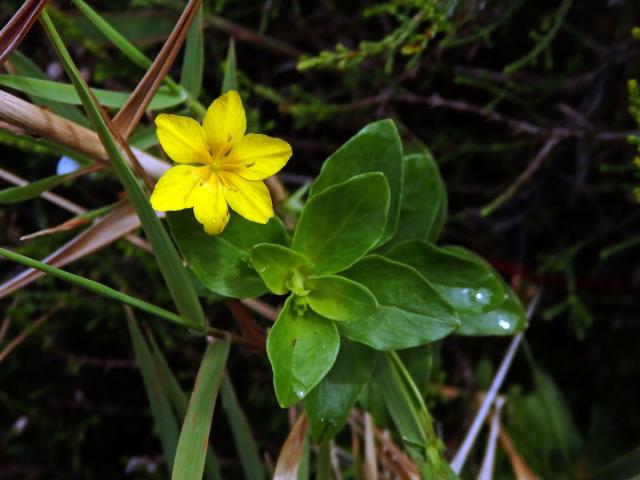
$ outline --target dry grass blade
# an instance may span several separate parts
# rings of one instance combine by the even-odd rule
[[[393,473],[392,478],[396,478],[404,480],[418,480],[420,477],[417,466],[408,456],[405,451],[398,447],[389,436],[379,429],[372,425],[372,431],[374,436],[375,454],[376,459],[387,471]],[[355,408],[351,413],[348,420],[349,424],[353,431],[365,437],[365,443],[367,435],[364,414]],[[368,478],[365,474],[365,478]]]
[[[169,37],[154,61],[125,104],[113,120],[113,126],[125,139],[129,137],[145,111],[174,61],[183,43],[190,25],[194,18],[202,0],[190,0]]]
[[[368,413],[364,413],[364,434],[365,448],[364,471],[365,478],[373,480],[377,480],[378,476],[377,459],[375,448],[374,429],[374,425],[372,417]]]
[[[5,360],[7,356],[26,340],[26,338],[34,332],[38,328],[54,313],[55,309],[49,311],[44,314],[31,324],[10,342],[6,346],[0,353],[0,364]]]
[[[298,476],[298,471],[303,452],[308,425],[306,414],[302,413],[298,418],[288,436],[280,452],[273,477],[274,480],[297,480]]]
[[[26,0],[20,8],[0,32],[0,64],[2,64],[12,51],[18,46],[29,31],[37,19],[40,13],[46,4],[46,0]]]
[[[501,428],[499,435],[500,444],[508,457],[515,475],[516,480],[542,480],[533,470],[522,457],[514,445],[509,435],[505,429]]]
[[[261,353],[265,353],[266,337],[266,333],[256,322],[243,304],[238,300],[228,300],[225,302],[234,317],[242,333],[244,339],[257,351]]]
[[[32,135],[45,138],[106,163],[109,161],[107,154],[96,132],[93,131],[57,115],[46,109],[34,105],[4,91],[0,90],[0,120],[27,132]],[[132,149],[139,162],[148,174],[155,178],[159,178],[170,166],[168,163],[140,150]]]
[[[43,192],[41,197],[50,202],[68,211],[77,215],[84,213],[86,211],[83,207],[56,194],[49,192]],[[0,168],[0,178],[1,178],[15,185],[20,186],[27,185],[29,182],[25,179],[18,176],[4,169]]]
[[[102,218],[82,233],[44,259],[43,262],[57,267],[62,267],[109,244],[140,226],[139,220],[131,203],[125,203],[115,209],[109,214]],[[29,269],[10,279],[0,286],[0,299],[5,297],[44,275],[41,271]]]

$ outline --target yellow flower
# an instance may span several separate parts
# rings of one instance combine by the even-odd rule
[[[265,224],[274,214],[270,193],[262,180],[280,171],[292,154],[291,146],[286,141],[259,134],[245,134],[246,118],[240,97],[236,91],[229,91],[214,101],[207,111],[202,125],[191,118],[161,113],[156,119],[157,135],[160,143],[169,157],[179,165],[172,167],[158,180],[150,199],[153,208],[158,211],[172,211],[193,208],[196,219],[201,223],[208,234],[215,235],[223,230],[229,219],[228,206],[249,221]]]

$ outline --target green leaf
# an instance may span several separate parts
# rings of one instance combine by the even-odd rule
[[[81,99],[72,84],[34,78],[0,74],[0,85],[11,88],[30,95],[71,105],[82,105]],[[155,110],[164,109],[182,104],[186,100],[185,96],[174,93],[163,85],[154,96],[147,110]],[[106,107],[120,108],[125,104],[131,93],[92,88],[92,92],[100,103]]]
[[[81,99],[90,120],[97,132],[111,161],[111,165],[119,178],[136,210],[147,238],[152,246],[155,257],[169,291],[180,313],[194,325],[204,328],[205,321],[202,309],[192,284],[168,235],[150,204],[143,190],[127,164],[123,155],[123,148],[129,148],[119,144],[102,115],[101,111],[90,91],[80,74],[45,9],[40,16],[40,20],[53,44],[55,50]]]
[[[75,172],[64,175],[55,175],[38,180],[22,186],[10,187],[0,191],[0,204],[8,204],[17,203],[40,196],[44,192],[52,189],[78,174]]]
[[[178,443],[179,433],[178,423],[173,412],[156,364],[153,359],[148,345],[133,316],[125,309],[127,316],[127,322],[137,362],[142,376],[145,389],[149,401],[156,430],[161,442],[164,458],[170,472],[173,467],[176,449]]]
[[[373,316],[365,320],[339,324],[341,333],[351,339],[368,345],[378,350],[388,350],[410,348],[437,340],[449,334],[459,326],[460,322],[454,311],[429,283],[414,269],[404,264],[376,255],[366,257],[342,275],[367,287],[378,300],[379,308]]]
[[[264,243],[254,246],[251,252],[251,261],[255,269],[271,292],[280,295],[284,295],[290,291],[290,282],[296,273],[299,277],[308,275],[310,268],[310,262],[305,256],[284,246],[275,244]]]
[[[80,110],[76,107],[32,95],[27,94],[30,100],[35,104],[44,106],[53,112],[59,115],[83,126],[89,126],[89,122]],[[45,80],[48,80],[47,75],[29,58],[17,50],[14,50],[10,57],[11,64],[18,75]]]
[[[450,476],[450,469],[443,456],[444,445],[436,436],[431,417],[423,400],[417,388],[403,364],[395,352],[389,352],[379,358],[372,379],[377,385],[383,396],[385,404],[410,456],[416,463],[421,473],[421,478],[448,480]]]
[[[504,302],[488,312],[481,314],[464,314],[460,315],[462,326],[454,333],[462,335],[474,336],[495,335],[512,335],[525,329],[527,325],[526,312],[515,292],[508,286],[500,274],[493,269],[488,263],[471,252],[461,247],[455,246],[442,247],[445,251],[454,253],[459,256],[481,264],[487,269],[493,273],[495,277],[500,281],[507,294],[507,298]]]
[[[295,306],[296,297],[292,295],[287,300],[268,336],[267,343],[267,352],[273,371],[275,392],[279,405],[285,409],[301,400],[318,384],[331,368],[335,361],[340,346],[340,337],[334,323],[321,317],[308,308],[302,315]]]
[[[201,91],[204,68],[204,52],[203,29],[203,6],[201,5],[198,9],[187,34],[181,71],[180,84],[193,98],[198,98]]]
[[[212,236],[205,233],[201,224],[197,222],[191,210],[176,212],[168,212],[168,219],[172,234],[182,254],[186,259],[191,269],[207,288],[220,295],[236,298],[248,298],[263,295],[267,290],[264,283],[253,267],[250,260],[252,248],[257,244],[266,242],[282,244],[286,243],[286,232],[280,220],[275,216],[265,225],[251,222],[236,214],[232,214],[228,225],[220,235]]]
[[[249,423],[242,409],[232,384],[227,373],[223,378],[220,391],[223,409],[231,430],[240,459],[241,464],[245,479],[250,480],[263,480],[267,476],[260,457],[258,448],[252,434]]]
[[[446,189],[439,172],[438,166],[430,153],[426,151],[422,154],[414,154],[405,156],[403,160],[404,166],[404,185],[397,232],[392,240],[392,245],[403,241],[413,239],[426,239],[432,242],[436,241],[446,218],[447,210],[447,198]]]
[[[214,408],[220,383],[229,352],[230,344],[228,340],[219,340],[209,344],[202,359],[180,435],[177,447],[172,479],[177,480],[202,479],[203,475]]]
[[[364,286],[351,280],[335,275],[310,277],[306,283],[310,292],[306,297],[308,304],[315,312],[328,319],[338,321],[355,321],[367,319],[377,311],[378,303],[373,294]]]
[[[314,263],[313,272],[319,275],[336,273],[349,267],[361,258],[378,243],[384,232],[389,204],[389,185],[383,173],[367,173],[352,178],[342,183],[328,187],[322,192],[312,197],[307,203],[297,224],[291,248],[302,253]]]
[[[125,37],[114,28],[95,11],[83,0],[72,0],[75,5],[97,29],[123,53],[128,58],[140,67],[146,70],[151,66],[152,61]],[[205,108],[182,87],[174,81],[168,75],[163,78],[163,82],[176,94],[181,97],[186,96],[186,103],[193,113],[201,117],[205,115]]]
[[[146,302],[122,293],[100,283],[71,273],[22,255],[16,253],[0,247],[0,255],[27,267],[36,269],[54,277],[58,278],[95,293],[146,312],[177,324],[196,328],[200,325],[194,323],[189,319],[181,317],[169,311]]]
[[[183,419],[186,415],[189,401],[187,396],[170,369],[164,356],[151,334],[149,340],[158,374],[176,414],[179,419]],[[208,480],[219,480],[222,478],[220,472],[218,462],[213,449],[209,445],[206,457],[204,477]]]
[[[344,426],[350,411],[371,376],[375,363],[375,352],[364,345],[342,338],[338,355],[336,361],[331,369],[323,379],[309,394],[305,400],[305,407],[309,420],[311,435],[315,442],[322,443],[333,438]]]
[[[403,172],[402,149],[401,141],[393,121],[387,119],[368,124],[327,159],[324,163],[318,176],[311,187],[310,196],[312,198],[332,186],[345,181],[357,175],[369,172],[382,172],[387,179],[390,191],[388,220],[379,243],[383,243],[392,237],[397,228],[402,194]],[[346,203],[342,208],[348,208]]]
[[[233,37],[231,37],[229,41],[229,45],[224,70],[224,75],[222,83],[221,93],[223,94],[231,90],[238,90],[237,73],[237,66],[235,44]]]
[[[500,279],[490,267],[477,257],[468,254],[462,255],[454,251],[437,247],[428,241],[420,240],[409,240],[398,245],[388,252],[387,257],[406,264],[416,269],[460,315],[465,314],[479,314],[488,312],[505,302],[508,297],[507,290]]]

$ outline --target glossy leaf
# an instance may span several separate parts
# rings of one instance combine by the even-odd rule
[[[315,312],[328,319],[338,321],[355,321],[367,319],[377,311],[378,303],[374,295],[364,286],[346,278],[335,275],[328,275],[309,278],[305,285],[309,288],[309,292],[306,298],[308,304]]]
[[[314,273],[319,275],[336,273],[351,266],[377,244],[384,233],[389,203],[389,187],[385,176],[380,173],[367,173],[330,187],[312,197],[307,203],[298,222],[292,243],[292,248],[302,253],[314,263]]]
[[[461,255],[454,251],[437,247],[428,241],[420,240],[411,240],[398,245],[388,252],[387,257],[410,266],[417,270],[459,314],[479,314],[487,312],[502,304],[508,297],[507,291],[500,279],[491,268],[473,254]]]
[[[204,316],[201,306],[185,269],[168,235],[150,204],[138,181],[127,164],[124,153],[132,155],[128,146],[118,138],[105,113],[98,104],[73,61],[45,9],[40,18],[58,56],[82,101],[84,107],[91,122],[95,128],[108,155],[114,170],[125,189],[139,217],[146,235],[153,248],[156,260],[172,298],[182,316],[186,317],[194,324],[204,328]]]
[[[290,287],[289,282],[297,271],[299,276],[307,276],[310,269],[310,262],[305,256],[284,246],[275,244],[263,243],[255,246],[251,251],[251,261],[255,269],[271,292],[280,295],[284,295],[290,291]]]
[[[342,146],[325,161],[318,176],[311,187],[310,196],[312,198],[332,186],[345,181],[355,176],[369,172],[383,172],[388,182],[390,193],[388,220],[383,234],[380,240],[382,244],[392,237],[397,227],[402,195],[403,173],[402,146],[398,132],[393,122],[389,118],[367,125]]]
[[[176,212],[168,212],[167,216],[173,237],[191,269],[208,289],[220,295],[236,298],[246,298],[260,296],[267,291],[264,283],[250,263],[251,249],[257,244],[266,242],[281,244],[286,243],[286,231],[278,218],[274,217],[265,225],[251,222],[233,213],[228,225],[220,235],[212,236],[205,233],[201,225],[196,220],[191,210]]]
[[[316,443],[322,443],[331,439],[342,429],[346,422],[351,409],[360,395],[364,386],[368,382],[374,367],[376,358],[376,352],[361,344],[342,338],[338,355],[335,363],[327,375],[309,394],[305,400],[305,407],[309,420],[311,435]]]
[[[342,275],[364,285],[372,292],[378,301],[379,307],[376,313],[366,320],[339,324],[341,333],[351,339],[368,345],[379,350],[389,350],[413,347],[437,340],[449,334],[459,326],[460,322],[454,311],[429,283],[414,269],[404,264],[375,255],[364,258]]]
[[[447,213],[447,195],[445,186],[440,174],[437,164],[429,152],[425,151],[424,153],[408,155],[403,158],[404,170],[404,185],[400,210],[398,228],[391,242],[393,244],[412,239],[425,239],[435,243],[438,237]]]
[[[183,318],[171,312],[131,296],[122,293],[98,282],[71,273],[22,255],[16,253],[0,247],[0,255],[24,266],[39,270],[47,274],[116,301],[133,307],[174,323],[194,328],[198,328],[199,324],[194,323],[189,319]]]
[[[199,480],[203,476],[211,426],[218,390],[229,352],[230,344],[228,340],[220,340],[209,344],[202,359],[178,442],[172,476],[172,480]]]
[[[292,295],[287,300],[268,336],[267,343],[267,351],[273,372],[275,393],[279,404],[283,408],[293,405],[304,398],[324,377],[334,364],[339,349],[340,339],[337,329],[334,323],[318,315],[308,308],[302,315],[295,304],[296,297]]]
[[[0,74],[0,85],[14,89],[24,93],[49,100],[71,105],[82,105],[82,101],[72,85],[67,83],[20,76]],[[164,109],[184,103],[186,96],[182,96],[173,92],[166,87],[161,87],[156,94],[148,107],[150,110]],[[92,88],[91,90],[100,103],[106,107],[121,108],[132,93]]]
[[[460,315],[460,319],[462,323],[461,327],[455,332],[456,334],[473,336],[488,335],[512,335],[525,329],[527,325],[526,313],[524,308],[518,297],[503,279],[501,275],[497,272],[486,262],[471,252],[461,247],[455,246],[442,247],[445,251],[452,252],[460,256],[482,264],[493,273],[496,278],[498,278],[507,294],[506,300],[495,308],[485,313],[476,315],[464,314]]]

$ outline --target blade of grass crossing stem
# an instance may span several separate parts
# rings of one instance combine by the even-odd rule
[[[88,121],[81,111],[75,106],[60,103],[57,101],[52,101],[26,93],[33,103],[43,105],[59,115],[84,126],[89,126]],[[29,58],[16,49],[10,56],[11,63],[18,75],[44,80],[48,80],[47,75]]]
[[[221,386],[221,394],[222,406],[227,420],[230,426],[241,462],[244,476],[247,480],[262,480],[266,478],[266,473],[261,462],[259,452],[248,422],[244,413],[241,408],[233,386],[227,374],[223,378]]]
[[[189,29],[187,36],[183,61],[181,71],[180,84],[193,98],[197,99],[200,94],[202,85],[204,66],[203,16],[202,6],[201,4]]]
[[[62,175],[53,175],[27,184],[27,185],[11,187],[0,191],[0,204],[7,204],[16,203],[31,199],[39,196],[43,193],[71,179],[85,174],[96,169],[94,165],[91,167],[71,173]]]
[[[186,415],[188,404],[188,397],[182,389],[172,372],[153,335],[149,334],[148,338],[161,379],[178,418],[183,419]],[[222,478],[217,459],[214,452],[209,445],[206,455],[204,478],[208,480],[219,480]]]
[[[233,38],[230,38],[227,56],[224,69],[224,73],[222,85],[222,94],[223,94],[230,90],[238,90],[237,77],[237,65],[235,47],[235,42]]]
[[[172,480],[200,480],[203,475],[208,444],[215,402],[226,362],[229,354],[230,344],[228,340],[220,340],[208,345],[202,360],[197,376],[178,442]]]
[[[72,0],[77,7],[98,30],[110,41],[128,58],[143,69],[147,69],[152,65],[152,61],[134,45],[116,30],[83,0]],[[196,98],[192,98],[188,91],[174,81],[169,76],[165,76],[162,81],[177,94],[187,96],[187,104],[195,115],[203,116],[205,112],[204,106],[198,102]]]
[[[0,248],[0,255],[24,266],[36,269],[54,277],[63,280],[90,291],[111,299],[125,304],[177,324],[183,325],[187,324],[187,320],[171,312],[144,301],[120,292],[100,283],[46,264],[3,248]]]
[[[112,162],[113,167],[135,208],[147,237],[153,248],[159,266],[171,295],[181,315],[189,320],[189,326],[204,329],[204,315],[194,288],[173,244],[151,206],[136,178],[126,163],[121,149],[127,150],[129,146],[120,144],[104,113],[84,81],[69,54],[45,9],[41,16],[41,21],[67,73],[75,87],[91,122],[94,126]]]
[[[169,399],[162,383],[156,366],[147,343],[130,310],[125,309],[130,334],[137,362],[142,376],[145,389],[148,397],[153,418],[162,447],[164,457],[169,471],[172,471],[179,436],[178,423],[173,413]]]
[[[385,404],[405,444],[409,454],[419,467],[424,478],[443,479],[455,478],[452,474],[442,454],[443,445],[436,436],[431,417],[421,396],[411,377],[395,352],[385,354],[378,364],[380,369],[376,378],[379,383],[384,394]]]

